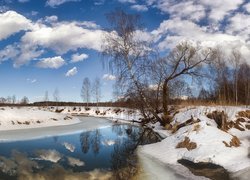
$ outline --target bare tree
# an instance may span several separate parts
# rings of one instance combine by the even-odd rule
[[[48,91],[45,91],[44,100],[46,102],[50,101],[49,100],[49,95]]]
[[[232,52],[232,58],[231,60],[234,67],[234,81],[235,89],[234,87],[235,97],[235,104],[238,105],[238,73],[240,65],[240,63],[242,56],[241,58],[241,54],[238,50],[234,49]]]
[[[60,101],[60,97],[58,88],[56,88],[53,94],[54,101],[56,102]]]
[[[16,102],[16,96],[14,94],[12,97],[12,103],[15,104]]]
[[[92,92],[95,100],[97,104],[97,108],[98,107],[101,97],[101,85],[100,78],[96,78],[92,86]]]
[[[127,88],[135,88],[136,91],[140,98],[139,100],[144,104],[148,111],[159,121],[161,120],[154,108],[150,103],[147,98],[144,91],[145,87],[144,83],[147,78],[146,73],[148,69],[150,62],[149,55],[151,51],[149,42],[144,39],[138,37],[138,33],[141,29],[140,19],[138,15],[128,14],[121,10],[115,10],[107,15],[107,18],[112,28],[109,32],[105,34],[103,45],[103,53],[104,57],[109,57],[108,60],[109,67],[117,76],[117,80],[120,84],[127,85]],[[142,115],[146,118],[145,114]]]
[[[25,96],[21,99],[20,104],[21,104],[25,105],[29,103],[29,101],[28,97]]]
[[[168,104],[169,96],[169,83],[174,80],[183,76],[201,76],[200,68],[203,63],[208,62],[209,59],[212,54],[212,50],[210,49],[204,49],[197,47],[195,47],[186,42],[183,42],[176,46],[166,57],[159,60],[157,64],[158,68],[158,72],[163,74],[162,91],[163,110],[165,115],[169,114],[168,108],[169,102]],[[162,122],[163,124],[167,122]]]
[[[81,94],[80,94],[83,100],[83,101],[87,103],[87,108],[90,101],[90,97],[91,85],[90,81],[88,77],[87,77],[85,78],[84,78],[81,91]]]

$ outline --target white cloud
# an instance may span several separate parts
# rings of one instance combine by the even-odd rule
[[[64,75],[67,77],[73,76],[77,74],[78,72],[77,68],[75,67],[71,68],[73,69],[68,70],[68,72]]]
[[[118,0],[119,2],[124,3],[136,3],[136,0]]]
[[[36,24],[32,30],[28,32],[22,37],[21,41],[26,44],[31,44],[40,46],[51,49],[55,51],[59,54],[63,54],[71,50],[76,50],[79,48],[84,48],[93,49],[99,51],[101,51],[102,36],[103,32],[102,30],[94,29],[87,29],[81,26],[81,23],[75,22],[64,22],[60,23],[57,23],[52,26],[47,26],[43,24]]]
[[[146,5],[141,5],[135,4],[137,5],[132,5],[131,8],[137,11],[144,12],[142,11],[147,11],[148,9]]]
[[[23,3],[29,2],[31,0],[18,0],[18,2]]]
[[[83,53],[84,54],[80,54],[76,53],[77,54],[73,54],[71,58],[71,63],[74,63],[82,61],[88,58],[89,56],[88,55]]]
[[[52,23],[57,21],[58,19],[58,17],[54,15],[52,16],[46,16],[44,19],[45,22]]]
[[[229,24],[226,29],[227,29],[227,32],[231,34],[236,36],[240,36],[244,38],[244,39],[248,39],[249,38],[250,28],[250,15],[240,13],[236,13],[229,21]]]
[[[233,11],[237,9],[244,1],[245,0],[220,0],[216,1],[206,0],[178,0],[180,1],[172,0],[147,0],[147,4],[156,7],[162,11],[162,12],[169,13],[171,17],[172,16],[177,17],[175,16],[181,17],[187,19],[198,20],[203,17],[204,17],[205,13],[207,13],[207,17],[212,21],[217,22],[224,19],[225,16],[229,14]]]
[[[97,51],[101,51],[102,38],[104,31],[98,29],[100,28],[95,22],[89,21],[75,22],[77,21],[67,22],[58,22],[57,16],[52,16],[46,17],[35,22],[33,22],[21,15],[13,11],[8,11],[5,13],[0,13],[0,40],[6,39],[13,34],[23,30],[24,34],[21,38],[19,42],[12,45],[10,50],[10,46],[0,51],[1,62],[12,59],[14,63],[14,67],[19,67],[25,64],[28,64],[31,60],[35,60],[43,54],[46,48],[54,51],[56,54],[61,55],[66,53],[71,50],[75,51],[82,48],[92,49]],[[74,56],[75,60],[80,58],[84,59],[87,55],[79,55],[79,57]]]
[[[48,68],[57,69],[64,65],[65,63],[64,59],[60,56],[56,56],[56,57],[49,58],[45,58],[41,60],[37,63],[37,67],[44,68]]]
[[[16,48],[16,47],[12,45],[10,45],[6,46],[3,50],[0,50],[0,63],[4,61],[6,61],[15,57],[19,54],[19,52]]]
[[[109,81],[107,80],[111,80],[112,81],[116,79],[116,76],[109,74],[104,74],[103,77],[103,79]]]
[[[47,0],[46,5],[51,7],[55,7],[65,3],[68,2],[78,2],[82,0]]]
[[[250,29],[246,30],[247,22],[241,24],[239,21],[247,20],[250,17],[237,17],[235,21],[234,16],[232,21],[232,27],[227,30],[224,33],[218,30],[212,30],[208,27],[201,26],[191,21],[187,20],[183,20],[179,18],[170,19],[162,22],[158,29],[157,29],[151,33],[160,41],[158,45],[161,50],[171,49],[175,47],[179,43],[183,41],[188,41],[199,45],[203,47],[219,47],[222,49],[224,49],[226,54],[229,55],[232,49],[236,48],[240,51],[245,58],[249,57],[250,53],[249,39],[247,37],[249,30]]]
[[[27,78],[26,80],[27,82],[32,84],[37,82],[37,79],[33,79]]]
[[[31,21],[27,19],[23,16],[19,14],[14,11],[8,11],[4,13],[1,13],[0,16],[0,40],[6,39],[7,38],[13,34],[17,33],[18,32],[23,30],[27,30],[31,28]]]
[[[244,7],[247,12],[250,13],[250,3],[247,3]]]

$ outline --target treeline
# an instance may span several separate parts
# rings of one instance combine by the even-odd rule
[[[15,95],[11,96],[3,97],[0,97],[0,105],[7,105],[18,104],[22,105],[30,103],[29,102],[29,100],[27,96],[25,96],[19,100],[17,99]]]
[[[199,94],[198,99],[206,102],[210,101],[218,104],[241,105],[250,105],[250,66],[247,61],[243,59],[239,51],[233,50],[229,58],[224,55],[222,51],[218,51],[210,66],[210,78],[207,87],[201,89]]]

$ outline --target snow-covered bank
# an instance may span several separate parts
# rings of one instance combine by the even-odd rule
[[[141,116],[139,111],[127,108],[111,107],[90,107],[88,108],[80,106],[66,106],[64,107],[59,107],[58,106],[57,111],[63,114],[67,114],[75,116],[86,116],[101,117],[116,121],[117,120],[119,120],[119,122],[124,121],[130,121],[134,120],[138,121],[142,116]],[[44,107],[43,109],[48,111],[55,112],[57,108],[53,107]]]
[[[72,124],[79,123],[80,121],[79,119],[70,115],[62,114],[38,109],[40,108],[34,107],[1,107],[0,110],[0,131],[13,130],[18,129],[37,128],[53,126],[69,125]]]
[[[173,128],[170,131],[158,126],[154,130],[166,135],[168,137],[160,142],[143,146],[139,149],[139,153],[152,157],[165,164],[173,167],[178,165],[178,160],[185,159],[195,163],[202,162],[206,162],[216,164],[222,166],[231,173],[239,172],[250,168],[250,132],[249,128],[250,122],[250,113],[249,109],[242,107],[207,107],[204,106],[200,107],[187,107],[179,110],[179,112],[175,115],[171,124],[172,127],[176,127],[181,124],[191,119],[193,123],[188,124],[173,133]],[[221,112],[223,111],[226,116],[228,129],[222,130],[217,127],[218,125],[214,119],[208,118],[208,114],[215,112],[213,111]],[[237,141],[238,138],[240,142]]]
[[[79,117],[80,123],[69,124],[64,126],[60,125],[57,125],[37,128],[21,129],[10,130],[4,131],[0,131],[0,142],[18,141],[23,140],[28,140],[42,138],[47,137],[64,135],[69,134],[73,134],[78,132],[89,131],[96,129],[105,128],[113,125],[112,124],[111,122],[107,120],[102,118],[88,117]]]

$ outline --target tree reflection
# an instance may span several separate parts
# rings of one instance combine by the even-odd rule
[[[159,138],[151,129],[147,128],[138,128],[140,127],[126,125],[126,126],[119,125],[113,127],[113,132],[118,132],[117,134],[121,135],[126,135],[126,137],[121,139],[121,138],[117,140],[117,142],[114,146],[114,150],[111,156],[111,167],[114,173],[113,172],[114,179],[130,179],[136,175],[138,171],[137,157],[135,151],[139,144],[140,145],[156,142],[160,140]]]
[[[80,136],[80,140],[82,152],[85,154],[88,153],[90,146],[90,132],[83,132],[85,133],[81,133]]]
[[[98,129],[94,131],[84,132],[80,134],[80,140],[82,152],[85,154],[89,152],[90,147],[91,145],[94,154],[97,155],[99,153],[100,149],[101,140],[99,139],[101,139],[101,135],[100,130],[99,131]]]

